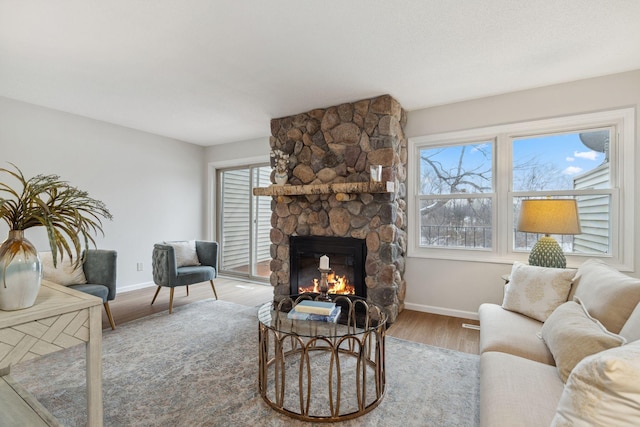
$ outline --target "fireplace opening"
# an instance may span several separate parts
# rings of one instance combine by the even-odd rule
[[[366,247],[366,240],[338,237],[302,236],[290,236],[290,284],[291,294],[296,295],[301,293],[312,292],[318,293],[321,276],[319,269],[320,265],[320,258],[325,255],[329,258],[329,267],[332,271],[328,276],[329,294],[355,295],[366,299],[365,271]]]

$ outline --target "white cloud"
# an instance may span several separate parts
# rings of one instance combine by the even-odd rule
[[[584,170],[582,168],[573,166],[570,166],[568,167],[562,171],[563,174],[568,175],[575,175],[580,173]]]
[[[477,144],[477,145],[473,147],[472,152],[481,151],[482,151],[490,144],[486,143],[480,143],[482,144]]]
[[[575,157],[585,159],[592,160],[596,160],[598,155],[598,153],[592,150],[593,151],[579,152],[575,151],[574,154]]]
[[[572,162],[575,161],[575,157],[566,157],[566,161],[568,162]]]

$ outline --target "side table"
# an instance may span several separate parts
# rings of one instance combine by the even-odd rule
[[[258,314],[259,324],[259,391],[264,401],[275,410],[294,418],[306,421],[325,422],[341,421],[358,417],[376,408],[384,396],[386,387],[385,368],[385,351],[386,315],[380,308],[357,297],[331,295],[332,300],[341,307],[341,315],[336,323],[305,320],[289,319],[287,314],[300,300],[313,298],[306,294],[300,296],[287,298],[276,304],[269,302],[260,307]]]
[[[101,353],[102,349],[102,320],[101,313],[102,299],[49,282],[43,281],[35,305],[27,309],[12,311],[0,311],[0,397],[0,426],[46,425],[60,425],[37,400],[15,382],[9,374],[10,366],[18,362],[84,343],[86,348],[87,415],[89,427],[101,427],[103,422],[102,373]]]

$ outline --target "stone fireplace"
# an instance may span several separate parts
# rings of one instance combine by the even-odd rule
[[[387,95],[271,120],[271,148],[289,154],[288,185],[269,187],[259,194],[272,196],[271,239],[271,283],[274,288],[274,299],[278,301],[292,293],[290,249],[291,238],[299,236],[338,237],[361,240],[365,245],[364,266],[364,294],[368,300],[383,307],[392,323],[403,308],[406,285],[404,278],[406,246],[406,181],[407,143],[403,129],[406,119],[405,113],[398,102]],[[370,184],[370,165],[382,165],[382,182]]]

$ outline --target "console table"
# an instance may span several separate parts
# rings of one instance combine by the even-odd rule
[[[101,356],[102,336],[101,299],[43,280],[35,305],[27,309],[12,311],[0,311],[0,425],[6,426],[19,425],[35,425],[54,426],[59,424],[37,400],[15,382],[9,374],[10,366],[16,363],[80,344],[85,343],[86,353],[87,411],[88,425],[92,427],[101,427],[103,423],[102,372]]]

